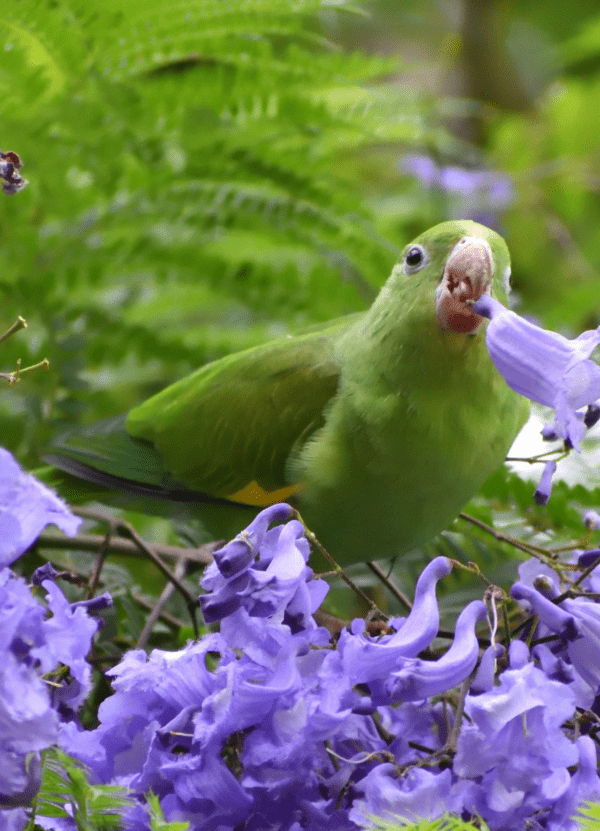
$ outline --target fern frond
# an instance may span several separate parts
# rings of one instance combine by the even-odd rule
[[[18,389],[6,410],[0,402],[7,446],[29,452],[32,464],[51,426],[41,413],[98,419],[127,408],[204,361],[295,328],[365,308],[390,272],[402,241],[388,238],[368,201],[372,185],[362,174],[360,153],[396,142],[399,148],[443,141],[411,99],[378,91],[380,80],[397,70],[397,60],[345,53],[329,40],[324,13],[360,11],[347,0],[181,0],[166,7],[162,0],[126,4],[113,0],[91,5],[87,0],[20,0],[12,15],[0,83],[4,104],[3,144],[18,148],[31,184],[17,206],[0,203],[3,244],[0,250],[0,271],[10,302],[5,315],[23,314],[40,333],[41,342],[26,345],[47,355],[53,367],[29,402]],[[150,320],[151,298],[160,296],[164,304],[163,324]],[[97,390],[84,407],[80,390],[88,383]],[[5,358],[9,363],[17,346],[9,344]],[[180,303],[181,291],[191,300],[188,307]],[[392,156],[388,168],[396,175]]]
[[[475,828],[479,831],[489,831],[487,824],[480,820],[475,824],[466,822],[455,816],[449,814],[434,821],[426,820],[416,824],[402,820],[398,820],[378,818],[371,818],[374,824],[369,827],[369,831],[474,831]]]
[[[580,831],[599,831],[600,827],[600,803],[587,803],[582,807],[580,808],[576,820]]]
[[[78,831],[118,831],[123,827],[122,820],[125,813],[132,805],[127,795],[127,789],[115,786],[89,784],[86,767],[57,748],[53,748],[46,753],[43,766],[42,785],[36,801],[36,816],[67,818],[74,820]]]

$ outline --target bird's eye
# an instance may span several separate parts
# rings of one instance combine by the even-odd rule
[[[406,261],[408,265],[412,267],[420,265],[424,256],[421,248],[414,246],[409,251],[406,256]]]
[[[405,274],[412,274],[421,269],[427,262],[427,258],[425,250],[420,245],[413,245],[408,250],[404,258],[403,269]]]

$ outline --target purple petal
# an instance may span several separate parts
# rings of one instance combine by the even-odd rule
[[[559,437],[556,432],[553,426],[548,424],[544,424],[541,431],[541,435],[544,441],[550,441],[557,440]]]
[[[585,527],[591,530],[596,530],[600,529],[600,514],[594,510],[589,510],[583,515],[583,520]]]
[[[584,406],[592,404],[600,397],[600,367],[588,358],[600,342],[600,329],[584,332],[576,339],[570,340],[557,333],[545,330],[517,315],[488,295],[483,296],[472,305],[475,312],[491,319],[486,331],[486,343],[493,362],[510,387],[531,400],[554,408],[556,417],[551,429],[559,436],[568,440],[575,449],[579,450],[579,443],[585,432],[584,415],[575,411]]]
[[[201,583],[206,592],[199,600],[206,622],[221,620],[228,631],[234,616],[242,610],[253,618],[277,618],[278,624],[291,628],[293,632],[317,629],[312,616],[316,606],[328,591],[325,581],[313,580],[313,570],[307,565],[310,549],[302,524],[296,519],[269,529],[270,523],[287,520],[295,512],[288,504],[280,503],[263,510],[250,525],[229,544],[215,554],[215,561],[206,570]]]
[[[469,691],[471,695],[476,695],[489,691],[493,688],[497,659],[503,655],[504,651],[504,647],[499,644],[487,648],[483,654],[475,678],[474,678]]]
[[[29,823],[30,816],[30,812],[22,808],[14,808],[12,809],[0,809],[0,827],[5,831],[25,831]],[[75,831],[74,825],[70,831]],[[35,821],[38,822],[38,816]]]
[[[364,621],[353,621],[352,634],[346,630],[342,631],[338,645],[345,669],[352,683],[365,683],[377,678],[385,678],[408,658],[413,658],[429,645],[437,634],[439,623],[439,613],[436,600],[435,591],[437,582],[450,573],[452,566],[448,558],[438,557],[428,564],[420,576],[415,591],[415,601],[410,614],[396,634],[374,639],[363,633]]]
[[[82,520],[73,515],[63,501],[32,475],[24,473],[10,453],[5,448],[0,448],[0,566],[10,564],[24,553],[35,541],[43,529],[49,524],[57,525],[68,537],[76,534]]]
[[[374,817],[392,818],[398,821],[388,824],[390,828],[405,827],[407,821],[411,826],[424,820],[435,820],[455,808],[452,802],[457,800],[457,794],[452,788],[452,777],[450,771],[434,772],[417,768],[409,771],[403,776],[398,776],[394,766],[388,762],[377,766],[358,784],[358,788],[364,795],[364,799],[356,800],[349,816],[361,828],[376,827],[373,823]],[[387,823],[379,827],[389,827]]]
[[[594,563],[600,564],[600,549],[591,549],[585,551],[580,554],[577,560],[577,563],[580,569],[586,569]]]
[[[41,585],[44,580],[50,579],[54,579],[59,573],[49,561],[42,566],[35,570],[32,576],[31,581],[33,585]]]
[[[557,468],[557,463],[552,460],[546,463],[539,483],[534,493],[534,501],[539,505],[546,505],[550,496],[552,488],[552,477]]]
[[[579,636],[579,632],[573,616],[562,609],[535,589],[520,582],[516,582],[511,589],[511,596],[516,600],[527,607],[552,631],[567,639],[572,640]]]
[[[225,546],[214,553],[214,560],[223,576],[229,577],[247,567],[256,556],[267,532],[269,525],[275,522],[282,522],[292,517],[293,509],[285,503],[277,503],[261,511],[250,525]]]
[[[111,595],[107,592],[87,600],[77,601],[71,604],[71,610],[74,610],[78,608],[84,608],[90,614],[94,614],[112,607],[113,605],[113,600]]]
[[[399,163],[399,167],[403,172],[414,175],[417,178],[424,184],[430,186],[439,184],[440,178],[440,173],[438,167],[432,159],[426,156],[414,154],[405,156]]]
[[[597,691],[600,686],[600,604],[583,597],[578,598],[566,599],[560,604],[574,619],[581,637],[570,642],[567,647],[568,655],[575,669],[587,684]]]
[[[578,809],[582,807],[584,802],[597,802],[600,795],[600,780],[597,773],[597,757],[594,741],[588,736],[582,736],[577,739],[576,745],[579,756],[577,769],[571,778],[568,789],[561,794],[559,798],[553,801],[553,805],[548,817],[547,828],[553,831],[558,831],[563,828],[578,827],[579,824],[573,821]]]
[[[440,694],[458,685],[467,678],[475,666],[479,652],[479,645],[475,630],[476,623],[486,617],[486,606],[480,601],[472,601],[460,614],[456,624],[454,640],[451,647],[442,657],[435,661],[428,661],[417,659],[413,663],[409,663],[398,672],[394,672],[385,684],[390,702],[403,701],[416,701]]]

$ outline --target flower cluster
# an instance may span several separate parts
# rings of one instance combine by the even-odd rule
[[[39,789],[41,774],[40,753],[58,741],[60,721],[72,719],[89,693],[91,669],[85,658],[99,624],[89,613],[110,603],[108,596],[93,599],[93,609],[88,604],[70,604],[53,579],[57,574],[50,565],[37,570],[30,586],[5,565],[22,555],[48,523],[54,523],[70,534],[75,533],[80,522],[57,497],[31,476],[23,473],[8,451],[0,449],[0,616],[0,827],[20,831],[29,820],[25,809]],[[47,596],[45,604],[38,599],[40,586]]]
[[[558,635],[554,647],[540,644],[531,651],[522,640],[512,643],[506,660],[499,645],[491,645],[481,657],[474,626],[486,616],[485,604],[474,600],[459,615],[453,644],[437,659],[419,658],[436,637],[439,621],[435,584],[449,574],[453,563],[442,556],[432,561],[420,575],[410,615],[390,621],[385,634],[373,636],[361,619],[342,632],[337,645],[312,616],[328,589],[307,564],[309,551],[303,528],[288,505],[274,505],[262,512],[244,532],[217,553],[203,580],[202,606],[208,619],[221,621],[220,630],[178,651],[131,652],[110,672],[114,693],[99,707],[99,727],[85,732],[73,720],[60,725],[60,746],[89,766],[94,781],[128,787],[137,800],[126,817],[127,829],[148,831],[150,824],[145,794],[156,793],[167,821],[188,821],[195,831],[244,828],[248,831],[342,831],[372,827],[374,816],[393,818],[400,823],[437,818],[450,811],[467,818],[482,817],[493,831],[527,827],[557,831],[574,831],[577,806],[600,795],[594,740],[575,729],[577,708],[590,708],[600,683],[600,638],[592,623],[597,604],[589,600],[575,608],[540,598],[555,608],[554,618],[535,609],[547,631]],[[462,721],[455,716],[456,693],[445,695],[467,682]],[[592,656],[591,667],[579,658],[587,648]],[[66,829],[46,819],[46,828]]]

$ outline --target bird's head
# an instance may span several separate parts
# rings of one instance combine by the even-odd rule
[[[437,322],[441,328],[463,334],[475,334],[485,320],[473,311],[472,303],[486,293],[507,305],[508,282],[510,275],[510,261],[508,251],[503,239],[491,229],[471,221],[464,220],[443,223],[432,228],[417,238],[404,249],[401,262],[402,272],[408,277],[421,273],[435,284],[435,307]]]

